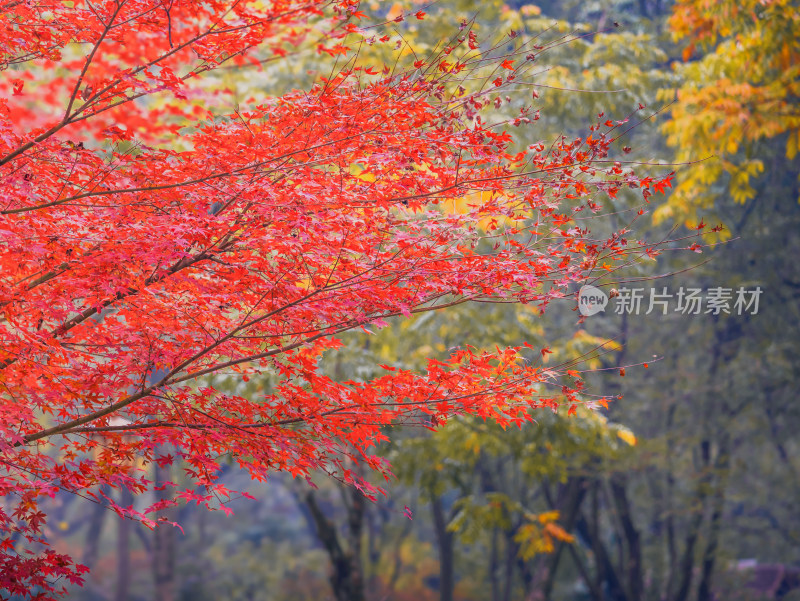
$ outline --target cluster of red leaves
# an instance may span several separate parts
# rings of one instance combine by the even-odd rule
[[[37,500],[60,489],[98,498],[101,484],[144,493],[154,488],[143,466],[180,459],[197,486],[176,497],[209,505],[216,491],[217,458],[232,455],[257,479],[276,469],[304,477],[318,468],[359,485],[344,465],[345,457],[387,470],[369,451],[385,437],[383,425],[412,422],[439,423],[463,411],[508,423],[530,420],[529,408],[556,405],[541,389],[555,374],[522,360],[521,349],[463,350],[417,374],[386,367],[386,375],[367,382],[335,381],[317,370],[322,353],[339,345],[337,333],[384,326],[386,318],[442,309],[465,301],[546,303],[566,296],[597,267],[624,263],[653,249],[628,243],[623,232],[595,241],[577,213],[597,210],[597,193],[616,193],[621,187],[656,188],[665,182],[641,180],[606,158],[616,123],[595,126],[590,137],[513,152],[508,131],[480,120],[479,109],[490,103],[487,91],[454,90],[465,69],[483,60],[474,33],[467,40],[475,56],[454,63],[449,51],[402,74],[351,68],[305,92],[296,92],[199,124],[183,137],[133,101],[162,91],[179,99],[199,92],[189,86],[196,75],[266,44],[297,43],[312,25],[339,44],[356,10],[351,4],[278,0],[269,3],[221,0],[102,0],[55,4],[32,0],[5,0],[0,17],[0,69],[15,66],[14,93],[0,100],[0,488],[0,587],[25,595],[56,593],[59,579],[79,580],[84,568],[47,549]],[[279,383],[257,399],[215,391],[203,375],[271,373]],[[182,151],[144,146],[128,133],[146,116],[157,136],[180,138]],[[119,514],[153,524],[152,513],[175,501],[161,501],[142,511],[111,505]],[[68,139],[70,133],[100,137],[101,148]],[[513,124],[531,123],[526,107]],[[447,210],[465,198],[471,199],[464,210]],[[31,86],[36,74],[53,76]],[[573,401],[577,389],[563,391]]]

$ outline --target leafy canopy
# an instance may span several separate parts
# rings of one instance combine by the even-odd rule
[[[655,212],[656,219],[677,219],[697,223],[700,213],[712,211],[716,199],[727,192],[735,202],[743,204],[757,196],[753,181],[765,171],[765,149],[770,142],[778,142],[789,161],[794,160],[800,147],[800,119],[796,99],[800,91],[800,48],[797,41],[800,33],[800,12],[795,0],[781,0],[776,2],[738,1],[702,2],[695,0],[678,1],[669,22],[674,37],[685,44],[683,57],[686,63],[678,65],[676,70],[683,83],[677,91],[665,90],[663,97],[676,100],[671,107],[671,118],[663,127],[668,143],[675,148],[677,161],[691,163],[682,170],[675,189],[668,202]],[[693,59],[698,47],[706,51]]]

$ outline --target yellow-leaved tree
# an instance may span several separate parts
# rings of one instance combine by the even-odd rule
[[[676,90],[665,91],[665,100],[675,98],[670,120],[663,127],[669,144],[676,149],[678,162],[692,162],[679,170],[677,186],[669,201],[656,211],[656,220],[675,219],[694,224],[700,214],[711,215],[716,199],[727,193],[736,203],[745,203],[755,197],[754,183],[757,177],[775,165],[764,165],[764,146],[778,144],[786,160],[794,161],[800,148],[800,10],[797,0],[723,0],[712,2],[701,0],[678,0],[669,23],[675,39],[686,43],[682,63],[676,68],[684,83]]]

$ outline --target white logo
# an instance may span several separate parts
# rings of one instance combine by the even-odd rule
[[[578,306],[579,312],[585,316],[591,316],[605,310],[607,304],[609,299],[606,293],[602,290],[596,287],[589,285],[585,285],[579,290]]]

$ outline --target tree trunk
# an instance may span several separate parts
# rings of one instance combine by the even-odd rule
[[[627,547],[627,561],[623,567],[627,577],[627,596],[630,601],[641,601],[643,594],[643,585],[644,581],[642,569],[641,542],[639,533],[634,524],[631,509],[626,490],[627,478],[624,474],[614,474],[610,479],[610,485],[611,493],[621,524]]]
[[[715,470],[718,476],[718,480],[712,501],[712,513],[709,527],[708,542],[704,553],[702,565],[701,578],[698,589],[698,601],[713,601],[713,596],[711,588],[713,574],[720,531],[722,526],[722,520],[725,498],[725,491],[729,466],[729,435],[723,435],[720,440],[717,458],[715,462]]]
[[[689,595],[694,573],[695,547],[702,526],[710,484],[710,440],[703,440],[700,444],[703,476],[698,481],[695,494],[695,514],[690,523],[683,554],[680,561],[678,570],[679,582],[673,601],[686,601]]]
[[[605,546],[600,538],[598,533],[599,529],[589,524],[585,517],[581,516],[577,521],[577,530],[581,537],[590,542],[595,556],[596,569],[601,572],[603,577],[601,582],[607,585],[607,594],[606,598],[610,601],[629,601],[621,580]],[[595,589],[600,589],[600,586],[596,586]]]
[[[362,561],[362,548],[363,532],[366,513],[364,496],[354,487],[348,487],[345,493],[345,499],[349,493],[350,502],[348,506],[349,548],[349,553],[351,568],[351,575],[352,589],[355,593],[352,601],[361,601],[365,599],[364,584],[364,575]]]
[[[518,545],[513,540],[516,530],[513,528],[505,532],[506,546],[506,557],[504,569],[504,588],[503,601],[511,601],[513,589],[513,577],[515,562],[519,549]]]
[[[99,546],[103,523],[108,512],[107,503],[102,497],[94,507],[91,515],[84,545],[84,550],[82,563],[90,568],[94,567],[99,555]],[[102,491],[108,490],[105,486]]]
[[[176,597],[175,592],[175,563],[176,553],[175,548],[176,544],[175,527],[170,524],[161,524],[154,529],[153,539],[152,565],[155,589],[155,601],[174,601]],[[156,491],[156,500],[172,499],[172,488],[163,484],[171,479],[171,466],[160,467],[156,464],[154,478],[156,485],[164,489]],[[174,508],[170,508],[160,512],[160,516],[166,517],[168,521],[173,521]]]
[[[568,533],[575,527],[578,514],[586,492],[587,479],[580,477],[572,477],[560,488],[557,499],[553,499],[547,486],[542,486],[551,509],[559,510],[559,523]],[[553,553],[542,557],[535,571],[532,586],[527,597],[527,601],[546,601],[550,599],[555,582],[555,577],[565,543],[559,540],[555,545]]]
[[[362,577],[360,549],[361,532],[364,516],[364,510],[363,498],[357,490],[353,489],[350,493],[352,502],[348,509],[348,526],[350,530],[350,539],[351,545],[355,544],[356,548],[346,552],[341,545],[337,531],[332,521],[327,518],[318,504],[313,490],[307,492],[304,499],[317,536],[328,554],[333,569],[329,580],[335,597],[337,601],[365,601],[365,596]]]
[[[129,519],[119,519],[118,524],[117,553],[117,580],[115,593],[114,597],[115,601],[128,601],[131,574],[130,565],[130,536],[133,522]],[[124,507],[130,507],[133,503],[133,497],[131,493],[127,488],[123,486],[120,493],[120,499],[119,504]]]
[[[492,601],[500,601],[500,595],[499,582],[497,577],[498,567],[498,547],[499,529],[493,526],[492,531],[489,558],[489,564],[488,568],[492,594]]]
[[[440,580],[439,585],[440,597],[440,601],[453,601],[454,587],[454,562],[453,533],[447,530],[448,523],[440,496],[436,495],[432,495],[432,506],[433,518],[439,555],[439,562]]]

